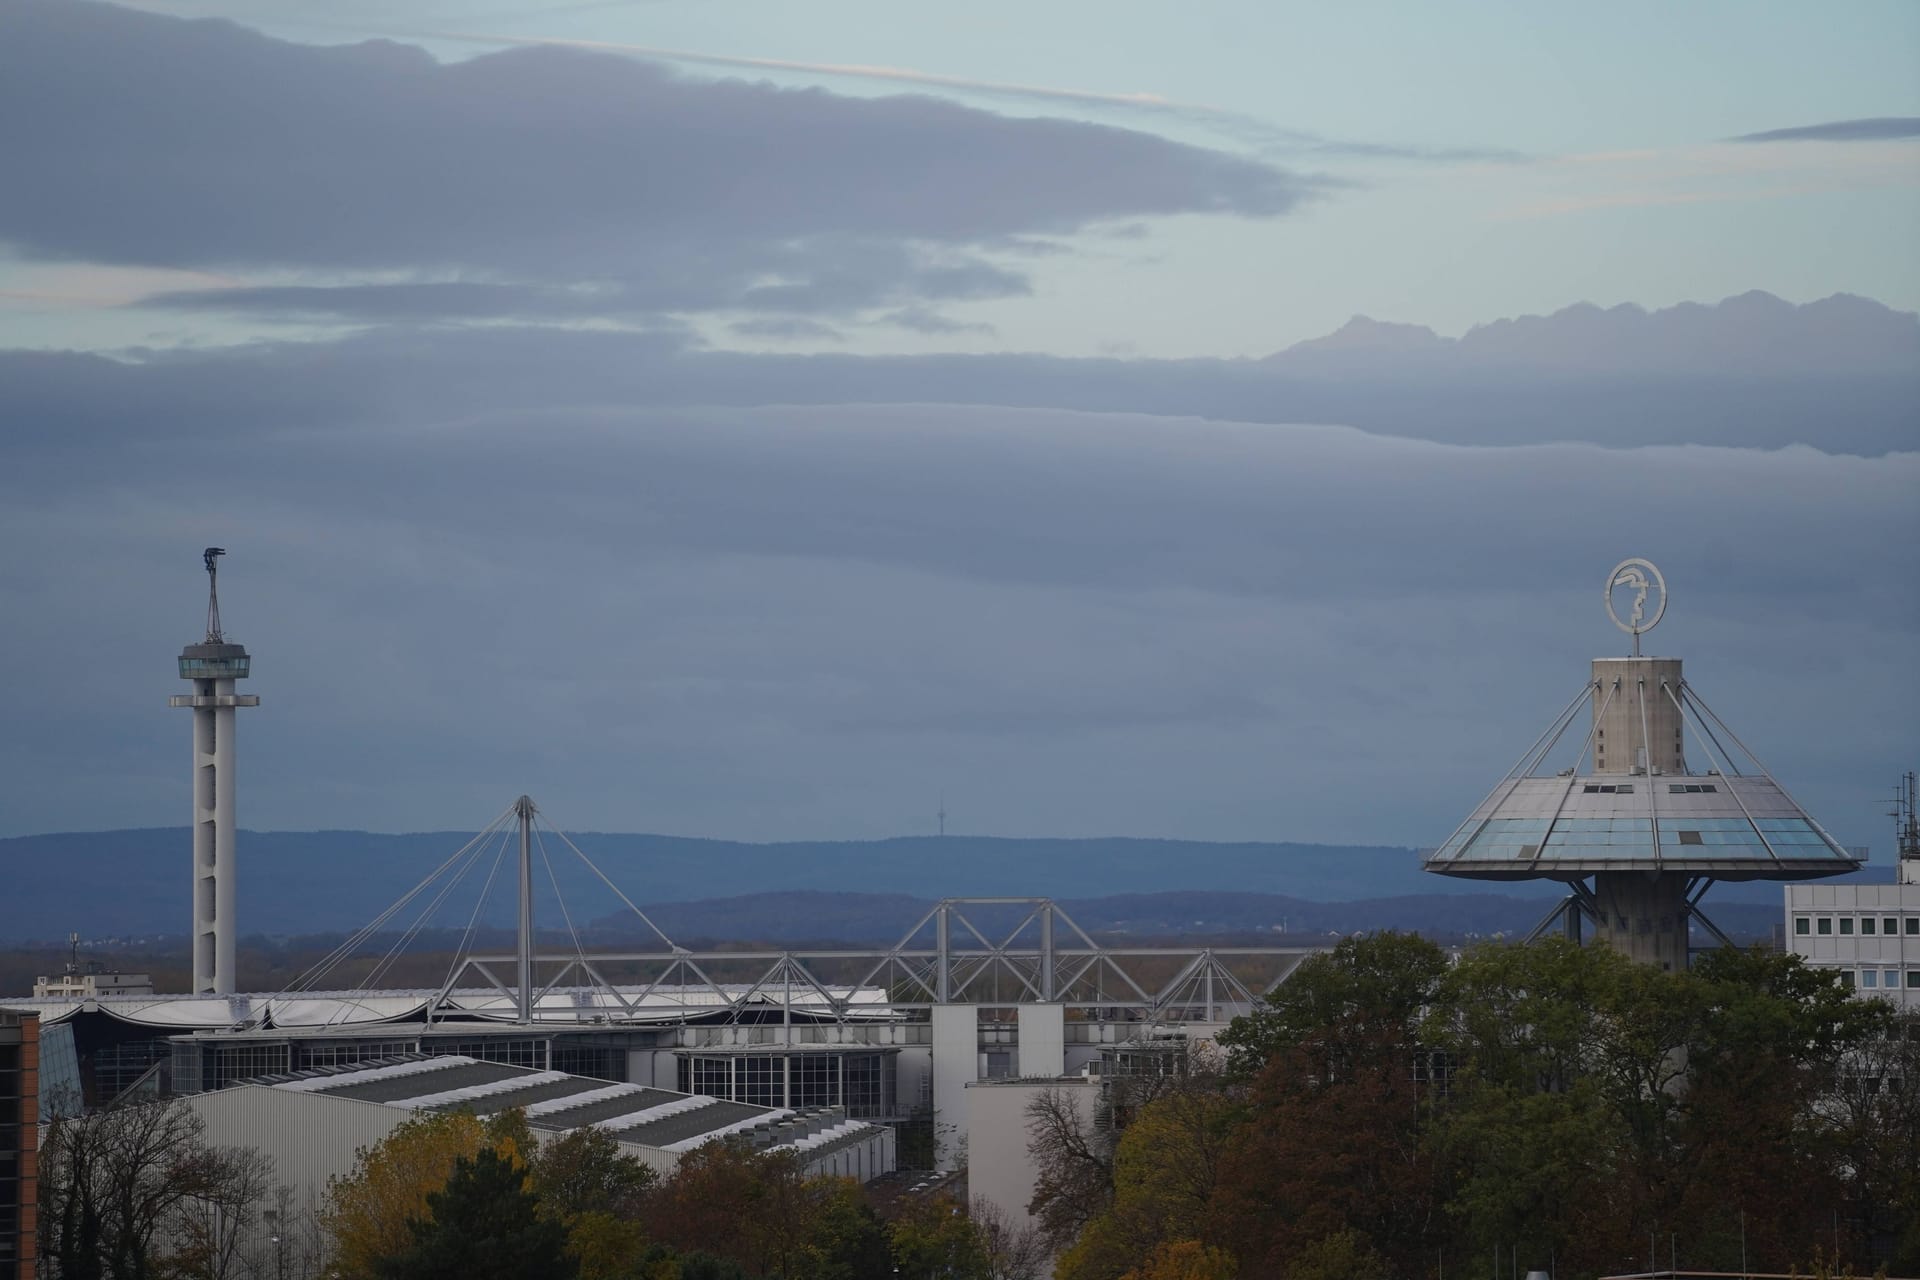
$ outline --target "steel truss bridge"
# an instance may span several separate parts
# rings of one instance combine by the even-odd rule
[[[675,1021],[861,1023],[900,1020],[945,1004],[1055,1004],[1088,1021],[1218,1022],[1244,1012],[1322,947],[1112,947],[1097,942],[1053,900],[1039,897],[959,897],[940,900],[892,946],[878,949],[730,949],[695,951],[677,945],[564,834],[546,824],[534,802],[523,796],[413,889],[295,981],[293,992],[308,990],[416,904],[423,904],[362,985],[372,987],[466,876],[493,858],[447,977],[425,1008],[427,1022],[483,1015],[530,1025],[657,1025]],[[571,950],[542,950],[536,943],[533,916],[534,871],[543,864],[557,900],[560,891],[545,841],[549,834],[614,892],[647,931],[648,945],[635,950],[588,950],[561,900]],[[513,952],[481,953],[469,945],[490,891],[517,836],[518,942]]]

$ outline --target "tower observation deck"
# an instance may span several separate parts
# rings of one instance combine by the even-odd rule
[[[205,640],[185,647],[178,658],[179,677],[192,682],[194,693],[169,697],[169,706],[192,708],[193,880],[192,989],[195,993],[230,994],[235,991],[235,894],[236,812],[235,709],[259,705],[259,696],[235,693],[235,682],[250,675],[250,654],[222,633],[217,592],[217,562],[225,549],[210,546],[202,555],[210,586]]]
[[[1608,576],[1607,607],[1617,626],[1633,635],[1632,656],[1594,659],[1587,684],[1449,839],[1425,859],[1426,871],[1487,880],[1553,879],[1566,883],[1571,893],[1541,929],[1560,919],[1576,939],[1587,920],[1596,938],[1640,961],[1675,970],[1687,966],[1691,918],[1719,934],[1696,908],[1710,885],[1717,880],[1806,880],[1855,871],[1862,863],[1807,815],[1686,681],[1680,659],[1640,655],[1640,638],[1666,611],[1665,581],[1651,562],[1629,559]],[[1584,718],[1587,726],[1569,765],[1558,747]],[[1627,621],[1616,608],[1616,594],[1633,597]],[[1647,596],[1658,591],[1658,607],[1647,617]]]

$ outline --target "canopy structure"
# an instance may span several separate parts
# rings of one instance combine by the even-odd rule
[[[1715,880],[1803,880],[1853,872],[1864,862],[1864,852],[1844,848],[1807,814],[1684,677],[1680,659],[1639,655],[1639,636],[1650,626],[1637,605],[1632,624],[1614,618],[1635,640],[1634,656],[1593,660],[1590,679],[1452,835],[1424,859],[1426,871],[1485,880],[1552,879],[1568,883],[1570,894],[1532,933],[1536,937],[1559,920],[1573,937],[1591,920],[1600,939],[1643,961],[1677,969],[1688,963],[1690,923],[1696,921],[1724,943],[1726,937],[1698,910],[1701,897]],[[1649,572],[1616,570],[1608,585],[1634,585],[1644,598],[1651,582],[1665,587],[1650,564],[1629,560]]]

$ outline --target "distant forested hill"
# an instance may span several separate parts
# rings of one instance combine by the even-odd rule
[[[1536,902],[1555,893],[1549,884],[1488,884],[1426,875],[1410,848],[1272,843],[1225,844],[1151,839],[1034,839],[949,836],[876,841],[751,844],[640,834],[590,833],[573,839],[638,904],[692,903],[805,890],[834,895],[897,895],[912,899],[988,895],[1046,896],[1075,901],[1153,894],[1153,901],[1111,907],[1110,923],[1141,932],[1164,932],[1186,916],[1214,927],[1267,928],[1286,915],[1292,928],[1386,927],[1433,911],[1425,902],[1378,907],[1365,922],[1311,922],[1301,908],[1254,897],[1267,894],[1307,904],[1479,895]],[[190,836],[184,827],[29,836],[0,840],[0,940],[57,939],[74,930],[90,938],[184,933]],[[370,920],[468,843],[470,833],[242,832],[240,846],[240,929],[247,934],[304,934],[350,929]],[[623,910],[618,898],[549,834],[543,848],[575,921],[601,919]],[[496,854],[490,843],[432,921],[451,928],[463,923]],[[837,927],[879,938],[893,928],[893,912],[871,919],[871,899]],[[1713,900],[1779,905],[1777,885],[1717,887]],[[504,920],[510,849],[495,882],[488,920]],[[703,921],[684,930],[716,936],[754,936]],[[1209,895],[1204,911],[1167,894]],[[550,898],[545,862],[535,871],[540,896]],[[1222,910],[1242,895],[1251,914]],[[1446,913],[1466,918],[1468,905],[1457,901]]]

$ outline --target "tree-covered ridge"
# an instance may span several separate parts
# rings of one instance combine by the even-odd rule
[[[1225,1060],[1167,1082],[1104,1147],[1076,1153],[1043,1104],[1031,1116],[1043,1175],[1034,1208],[1062,1248],[1061,1280],[1233,1276],[1248,1280],[1433,1276],[1444,1266],[1466,1275],[1495,1262],[1580,1277],[1648,1269],[1650,1239],[1660,1266],[1785,1271],[1814,1261],[1909,1272],[1920,1264],[1920,1023],[1879,1002],[1853,999],[1834,980],[1785,954],[1725,949],[1702,957],[1691,972],[1668,973],[1563,941],[1475,947],[1455,961],[1420,937],[1390,933],[1342,941],[1220,1036]]]

